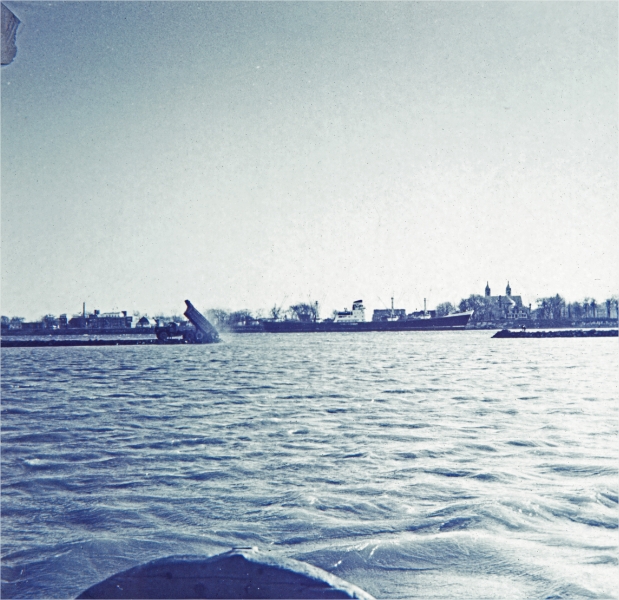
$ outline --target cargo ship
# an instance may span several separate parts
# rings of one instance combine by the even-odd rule
[[[345,310],[336,313],[333,319],[326,319],[321,321],[271,320],[265,320],[260,323],[264,331],[272,333],[346,332],[404,331],[423,330],[453,330],[464,329],[472,315],[474,311],[466,311],[454,313],[443,316],[438,316],[432,311],[426,311],[424,299],[424,310],[405,315],[402,310],[394,311],[392,302],[392,311],[382,311],[388,313],[381,318],[370,321],[365,321],[365,310],[362,300],[356,300],[352,306],[352,310]]]

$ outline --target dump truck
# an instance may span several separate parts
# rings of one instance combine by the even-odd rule
[[[181,339],[188,343],[195,343],[199,344],[216,343],[220,341],[218,332],[214,326],[193,306],[189,300],[185,300],[187,308],[184,314],[190,324],[182,324],[172,323],[155,327],[155,333],[158,339],[163,342],[170,340],[177,340]]]

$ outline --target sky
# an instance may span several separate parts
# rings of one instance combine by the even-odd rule
[[[85,301],[88,310],[176,314],[188,298],[199,308],[260,309],[318,300],[324,317],[363,298],[367,309],[384,308],[394,295],[396,307],[415,309],[482,293],[488,280],[494,295],[503,294],[508,281],[527,304],[557,292],[572,301],[589,296],[602,301],[619,291],[618,270],[617,2],[589,2],[10,2],[4,2],[20,19],[16,60],[1,71],[2,165],[2,314],[36,319],[45,314],[78,313]]]

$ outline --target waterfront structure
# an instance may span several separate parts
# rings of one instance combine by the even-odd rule
[[[147,328],[154,327],[158,324],[155,320],[150,318],[146,316],[142,316],[138,321],[136,324],[137,329],[138,328]]]
[[[500,295],[496,296],[491,296],[491,289],[488,281],[485,290],[485,312],[484,319],[488,321],[492,321],[508,319],[530,319],[530,305],[527,309],[523,304],[521,296],[517,295],[512,295],[512,290],[508,281],[505,292],[505,296]]]
[[[84,309],[82,315],[75,316],[68,321],[68,328],[91,329],[99,330],[100,329],[116,329],[131,328],[133,325],[133,317],[127,315],[127,311],[105,313],[101,314],[99,310],[95,310],[92,314],[86,314]]]

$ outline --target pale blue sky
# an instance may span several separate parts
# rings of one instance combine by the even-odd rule
[[[335,2],[331,3],[87,2],[5,2],[21,20],[16,62],[2,69],[2,313],[37,318],[45,313],[78,312],[84,300],[89,308],[181,312],[186,297],[199,307],[255,308],[318,299],[325,315],[362,297],[369,308],[379,308],[395,292],[396,304],[413,311],[428,297],[430,305],[482,292],[488,279],[495,293],[503,293],[507,279],[526,302],[558,292],[574,300],[589,294],[601,301],[617,290],[617,2]]]

